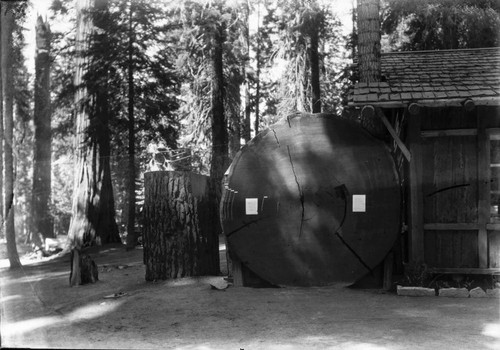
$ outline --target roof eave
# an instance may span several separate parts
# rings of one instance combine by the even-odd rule
[[[407,107],[410,103],[416,103],[424,107],[458,107],[462,106],[465,100],[464,98],[458,98],[456,99],[433,99],[411,100],[380,101],[371,101],[349,102],[347,106],[354,107],[360,107],[368,105],[371,105],[383,108],[403,108]],[[478,97],[470,98],[476,106],[500,106],[500,96]]]

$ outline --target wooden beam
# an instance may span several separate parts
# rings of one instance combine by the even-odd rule
[[[424,225],[424,230],[438,231],[441,230],[457,231],[464,230],[478,230],[480,226],[476,223],[427,223],[425,224]]]
[[[473,100],[471,99],[466,99],[463,103],[463,105],[466,111],[469,112],[473,111],[475,107],[475,104]]]
[[[365,105],[361,110],[361,116],[364,118],[373,118],[375,115],[375,108],[371,105]]]
[[[420,105],[417,103],[412,103],[408,105],[408,110],[411,115],[416,115],[420,113],[420,109],[421,109]]]
[[[448,129],[444,130],[429,130],[423,131],[421,132],[421,136],[425,138],[428,137],[433,137],[454,136],[476,136],[477,134],[477,129]]]
[[[472,274],[493,275],[500,275],[500,268],[430,268],[427,270],[431,273],[440,274]]]
[[[422,176],[421,139],[420,135],[421,131],[421,115],[416,115],[409,118],[408,133],[409,145],[412,156],[412,160],[409,164],[410,200],[410,215],[409,219],[410,237],[410,261],[418,263],[424,262],[423,212],[422,183]]]
[[[348,106],[356,106],[361,107],[369,103],[374,106],[382,108],[406,108],[411,101],[407,100],[397,100],[393,101],[372,101],[374,102],[362,101],[350,102]],[[463,107],[463,98],[458,98],[454,99],[444,99],[440,100],[432,99],[422,100],[418,100],[418,104],[422,107]],[[486,97],[474,97],[474,102],[476,106],[500,106],[500,98],[496,96],[490,97],[484,96]]]
[[[486,229],[490,231],[500,231],[500,223],[491,223],[486,225]]]
[[[478,108],[477,113],[478,136],[477,137],[477,152],[478,156],[477,160],[478,182],[478,222],[479,226],[478,239],[478,246],[479,268],[488,268],[488,247],[487,230],[486,226],[489,222],[490,218],[490,187],[489,174],[490,170],[489,165],[489,157],[490,153],[489,138],[486,131],[485,124],[485,118],[481,118],[487,112],[482,110],[482,108]]]
[[[383,112],[380,108],[376,108],[378,109],[375,109],[377,115],[382,121],[400,149],[407,160],[409,162],[411,162],[411,153],[403,142],[390,123]]]

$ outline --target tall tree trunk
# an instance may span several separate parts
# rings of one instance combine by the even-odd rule
[[[256,86],[255,107],[254,133],[255,137],[259,132],[260,114],[260,67],[261,63],[260,34],[260,2],[258,3],[257,18],[258,25],[257,30],[257,40],[256,59],[256,63],[257,67],[256,72]]]
[[[309,56],[309,63],[311,71],[311,80],[312,96],[311,107],[312,113],[321,113],[320,71],[319,63],[319,35],[317,27],[313,26],[311,29],[310,37]]]
[[[223,54],[223,48],[224,38],[223,34],[224,30],[221,25],[217,25],[213,38],[212,61],[212,109],[211,113],[212,135],[212,150],[210,170],[210,211],[214,218],[219,216],[219,208],[222,192],[222,182],[225,171],[229,163],[228,154],[228,144],[227,123],[224,111],[224,95]],[[219,220],[215,220],[213,234],[210,238],[211,242],[211,253],[218,256],[218,237],[222,232]]]
[[[3,122],[4,124],[3,107],[3,50],[2,27],[0,21],[0,221],[2,225],[0,225],[0,237],[3,238],[5,237],[5,233],[3,225],[4,220],[4,177],[3,173],[4,165],[4,148],[3,144],[4,138],[4,129]],[[3,16],[7,4],[3,4],[0,1],[0,16]]]
[[[245,102],[244,115],[243,131],[242,136],[247,144],[251,138],[251,121],[250,88],[251,82],[249,70],[245,68],[248,66],[250,55],[250,34],[249,30],[250,8],[250,4],[249,0],[247,0],[246,5],[245,13],[246,19],[244,31],[244,38],[245,42],[246,54],[245,60],[243,63],[243,73],[245,78],[244,85]]]
[[[13,34],[14,28],[13,3],[3,3],[1,10],[1,45],[2,49],[1,56],[2,76],[3,102],[4,142],[4,171],[5,175],[4,188],[4,220],[3,224],[7,242],[7,251],[10,264],[10,268],[17,268],[21,266],[17,250],[15,233],[14,216],[14,168],[13,145],[13,115],[14,93],[13,70]]]
[[[229,159],[232,160],[241,147],[241,126],[240,117],[241,97],[239,80],[237,76],[241,73],[236,70],[233,74],[233,78],[229,83],[229,88],[233,91],[234,97],[234,101],[230,102],[226,104],[229,115],[229,130],[230,132],[228,136],[229,148]]]
[[[136,179],[135,154],[135,128],[134,105],[134,101],[135,95],[133,74],[134,74],[133,51],[134,34],[132,22],[133,18],[133,1],[131,0],[130,5],[128,36],[129,36],[128,53],[128,135],[128,209],[127,232],[127,237],[126,241],[128,250],[132,249],[136,246],[137,239],[135,231],[136,189],[135,183]]]
[[[358,0],[357,11],[358,37],[358,54],[360,82],[377,82],[380,80],[381,68],[381,55],[380,32],[380,21],[379,14],[380,0]]]
[[[92,97],[84,81],[84,76],[91,65],[87,54],[89,50],[91,34],[94,30],[94,25],[88,13],[91,8],[91,0],[78,0],[76,8],[77,12],[76,55],[75,61],[76,65],[74,83],[77,90],[75,94],[76,118],[75,152],[76,156],[72,217],[68,234],[72,247],[77,248],[95,243],[96,237],[100,237],[102,243],[119,242],[120,238],[115,220],[114,203],[111,181],[110,162],[110,144],[108,120],[107,89],[106,83],[96,89],[99,91],[92,91]],[[95,0],[95,5],[102,11],[106,11],[107,0]]]
[[[35,81],[34,122],[35,127],[32,200],[32,226],[30,230],[32,234],[32,240],[36,245],[40,245],[44,242],[39,242],[40,233],[43,238],[54,237],[54,228],[52,216],[50,212],[51,188],[51,117],[50,94],[50,39],[51,33],[48,23],[43,21],[40,15],[37,20],[36,31]]]

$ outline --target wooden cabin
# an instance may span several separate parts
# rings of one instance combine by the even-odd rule
[[[409,261],[426,264],[432,271],[439,273],[482,274],[500,274],[500,53],[500,48],[480,48],[474,49],[386,53],[381,56],[382,77],[380,83],[356,83],[348,104],[360,110],[363,117],[376,118],[385,125],[406,164],[402,178],[405,195],[405,213],[404,224],[407,228]]]

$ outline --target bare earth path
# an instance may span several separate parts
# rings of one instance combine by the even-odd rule
[[[172,349],[389,349],[500,349],[500,311],[498,299],[461,299],[430,297],[410,298],[373,290],[340,289],[331,287],[315,288],[278,288],[260,289],[230,287],[224,291],[212,290],[208,283],[221,280],[221,277],[187,278],[167,282],[149,283],[145,281],[141,249],[126,253],[122,246],[103,247],[93,255],[100,269],[99,283],[72,288],[68,287],[69,269],[68,257],[27,266],[17,272],[0,268],[1,318],[1,347]],[[118,298],[104,298],[123,291]]]

